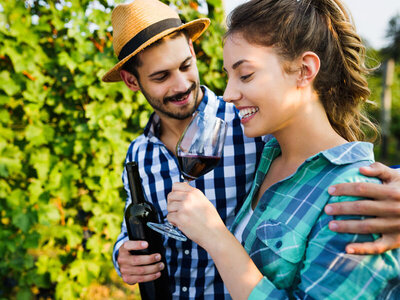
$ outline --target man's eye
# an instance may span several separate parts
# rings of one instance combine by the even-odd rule
[[[162,81],[166,79],[167,78],[167,74],[160,76],[154,78],[155,81]]]
[[[244,81],[250,78],[254,73],[249,73],[251,74],[244,75],[239,78],[243,81]]]
[[[187,64],[189,65],[185,65],[181,67],[182,72],[183,71],[188,70],[191,66],[191,64]]]

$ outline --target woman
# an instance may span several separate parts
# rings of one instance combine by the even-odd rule
[[[226,228],[214,208],[200,191],[184,183],[176,183],[168,197],[168,220],[179,227],[188,237],[207,250],[213,259],[228,290],[234,299],[280,299],[289,298],[374,299],[391,279],[399,275],[398,250],[375,256],[357,256],[345,253],[346,243],[374,240],[377,236],[365,235],[338,234],[329,230],[328,223],[333,218],[324,213],[323,208],[328,203],[356,200],[350,197],[335,197],[328,194],[327,189],[332,184],[357,181],[371,182],[375,180],[361,175],[357,169],[373,161],[372,144],[358,141],[363,138],[360,124],[375,128],[360,112],[360,107],[370,94],[364,75],[368,72],[364,65],[364,48],[340,0],[259,0],[247,2],[232,12],[224,48],[224,67],[229,79],[223,100],[234,103],[240,112],[246,135],[250,137],[272,134],[276,137],[266,144],[252,188],[231,229],[232,235]]]

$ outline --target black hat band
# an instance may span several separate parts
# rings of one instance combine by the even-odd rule
[[[118,55],[118,59],[121,60],[123,59],[133,52],[150,39],[162,32],[168,29],[178,27],[182,25],[181,20],[176,18],[168,18],[170,19],[165,19],[155,23],[146,28],[141,31],[125,44]]]

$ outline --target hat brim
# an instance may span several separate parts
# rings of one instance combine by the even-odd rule
[[[211,21],[207,18],[201,18],[189,22],[182,25],[178,27],[168,29],[156,35],[144,43],[133,52],[120,61],[102,77],[102,81],[107,82],[116,82],[122,80],[120,76],[120,71],[123,65],[132,57],[141,51],[155,42],[172,33],[178,31],[185,29],[188,33],[193,42],[194,41],[201,36],[208,27]]]

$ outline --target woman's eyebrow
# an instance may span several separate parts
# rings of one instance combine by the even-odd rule
[[[238,61],[233,64],[232,67],[233,70],[237,69],[242,63],[247,62],[249,61],[245,59],[242,59]],[[224,66],[223,69],[226,73],[227,71],[225,67]]]

